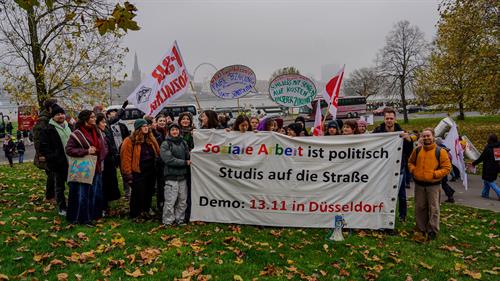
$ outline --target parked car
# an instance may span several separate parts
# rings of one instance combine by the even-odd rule
[[[385,108],[387,106],[382,106],[372,111],[375,116],[382,116]]]

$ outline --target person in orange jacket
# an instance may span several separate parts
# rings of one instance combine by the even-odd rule
[[[408,163],[408,167],[414,178],[415,186],[415,216],[417,228],[421,231],[428,234],[429,239],[435,239],[439,231],[440,199],[440,186],[442,178],[448,175],[451,169],[451,163],[446,150],[437,148],[434,136],[434,132],[432,128],[425,128],[421,135],[423,146],[415,148],[410,156]]]

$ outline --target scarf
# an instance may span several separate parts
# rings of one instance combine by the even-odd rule
[[[66,121],[65,121],[61,124],[60,124],[56,122],[51,118],[49,122],[49,124],[53,125],[55,128],[60,138],[64,148],[65,147],[68,141],[71,134],[71,131]]]
[[[101,150],[99,138],[97,135],[97,131],[95,127],[87,128],[84,127],[86,126],[81,126],[80,129],[84,135],[87,140],[88,140],[90,144],[96,148],[96,155],[99,155],[100,150]]]

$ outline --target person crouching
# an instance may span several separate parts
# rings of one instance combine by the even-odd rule
[[[178,124],[172,123],[169,127],[169,135],[165,141],[161,146],[160,152],[161,158],[165,164],[164,173],[165,180],[164,195],[165,200],[164,204],[162,221],[164,225],[168,226],[174,223],[181,225],[185,224],[185,213],[187,205],[187,190],[186,179],[188,172],[188,168],[191,164],[189,156],[189,148],[188,146],[180,135],[180,128]]]
[[[134,132],[123,141],[120,154],[122,173],[127,182],[131,186],[130,211],[129,217],[136,218],[140,215],[148,219],[151,206],[156,178],[155,173],[155,160],[159,156],[160,148],[145,119],[137,119],[134,123]]]

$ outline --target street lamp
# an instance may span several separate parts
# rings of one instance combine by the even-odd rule
[[[109,93],[110,103],[110,107],[113,103],[112,102],[112,67],[110,64],[109,69],[109,75],[110,73],[109,82]]]

